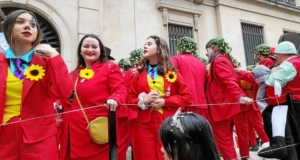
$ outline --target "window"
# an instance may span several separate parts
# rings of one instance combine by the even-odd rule
[[[181,26],[177,25],[169,24],[168,25],[169,40],[170,52],[171,56],[177,55],[177,50],[176,48],[178,40],[182,37],[189,37],[193,38],[193,32],[192,27]]]
[[[253,54],[252,52],[255,47],[260,44],[264,43],[263,27],[262,26],[258,26],[249,24],[242,23],[242,32],[244,47],[246,59],[246,62],[247,66],[250,65],[254,65],[255,63],[253,59]]]

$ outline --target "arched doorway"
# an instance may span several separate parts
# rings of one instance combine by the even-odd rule
[[[38,14],[32,11],[36,16],[38,20],[39,24],[39,25],[43,33],[44,37],[42,41],[40,43],[50,44],[53,48],[55,48],[60,54],[61,52],[61,45],[59,37],[57,33],[50,23],[45,19]],[[7,15],[12,12],[16,10],[20,9],[22,8],[4,7],[0,9]]]

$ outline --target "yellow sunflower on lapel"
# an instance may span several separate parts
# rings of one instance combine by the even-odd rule
[[[45,71],[42,66],[36,65],[32,64],[34,65],[32,65],[29,67],[27,69],[24,74],[26,77],[26,78],[31,80],[32,81],[38,81],[38,80],[43,78],[44,75],[45,77]]]
[[[82,69],[79,74],[82,79],[84,79],[88,80],[92,78],[93,78],[94,74],[94,71],[92,69],[86,68],[84,69]]]
[[[177,74],[173,71],[168,71],[166,75],[164,76],[166,76],[166,80],[171,83],[174,83],[177,79]]]

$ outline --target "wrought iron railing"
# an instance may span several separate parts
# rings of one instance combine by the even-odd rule
[[[171,56],[177,55],[177,50],[176,48],[178,40],[182,37],[189,37],[193,38],[193,32],[192,27],[188,27],[177,25],[172,24],[168,24],[169,41],[170,51]]]
[[[250,65],[254,65],[255,63],[253,59],[253,54],[252,52],[255,47],[260,44],[264,43],[264,39],[263,28],[262,26],[258,26],[249,24],[242,23],[242,33],[244,46],[246,62],[247,66]]]
[[[287,5],[296,6],[296,4],[295,0],[266,0],[264,1],[277,2],[282,3]]]
[[[296,4],[295,0],[278,0],[276,1],[280,2],[290,5],[296,6]]]

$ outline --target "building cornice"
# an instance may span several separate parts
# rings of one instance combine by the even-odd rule
[[[277,0],[239,0],[237,1],[242,1],[252,3],[256,3],[263,4],[267,5],[271,7],[275,7],[279,9],[284,9],[282,10],[297,12],[295,13],[300,13],[300,8],[293,5],[289,4],[285,2],[281,2]]]
[[[161,3],[161,2],[157,4],[157,8],[160,9],[164,9],[165,7],[165,9],[178,11],[191,14],[195,14],[199,16],[202,15],[202,11],[200,11],[188,8],[177,6],[171,4],[163,3]]]

